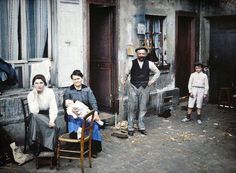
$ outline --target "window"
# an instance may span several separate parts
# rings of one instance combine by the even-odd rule
[[[144,45],[148,50],[149,53],[148,54],[147,59],[154,62],[157,66],[163,65],[165,59],[164,56],[166,53],[165,51],[163,52],[165,46],[164,45],[165,39],[165,35],[163,32],[163,22],[165,18],[166,17],[160,16],[156,16],[146,15],[145,18],[146,31],[145,36]]]
[[[30,69],[31,64],[37,61],[42,61],[46,58],[52,57],[51,56],[51,6],[50,1],[46,0],[0,0],[0,57],[7,62],[11,63],[15,68],[18,76],[19,83],[16,87],[29,87]]]

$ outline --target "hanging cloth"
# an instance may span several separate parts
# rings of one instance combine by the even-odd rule
[[[16,71],[15,70],[12,66],[12,65],[6,62],[0,58],[0,70],[2,73],[2,74],[4,73],[8,76],[5,76],[4,80],[2,80],[3,83],[7,85],[13,85],[17,84],[18,80],[17,79]]]

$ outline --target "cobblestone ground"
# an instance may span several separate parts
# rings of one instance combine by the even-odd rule
[[[156,116],[146,117],[145,122],[148,133],[147,137],[136,131],[134,136],[127,139],[122,139],[111,136],[112,130],[108,127],[102,131],[104,140],[103,145],[103,150],[98,156],[98,158],[92,160],[92,168],[89,168],[87,157],[85,160],[85,173],[118,173],[122,172],[127,173],[232,173],[236,172],[236,111],[227,109],[218,109],[216,105],[208,105],[203,108],[203,125],[198,125],[195,118],[195,112],[193,115],[193,121],[182,124],[181,119],[185,116],[186,111],[181,109],[181,104],[176,110],[171,112],[173,114],[167,119]],[[38,172],[42,173],[51,172],[73,173],[81,172],[78,161],[73,161],[63,160],[59,172],[55,168],[51,171],[47,165],[36,170],[34,160],[22,166],[11,165],[0,169],[0,173],[25,173]]]

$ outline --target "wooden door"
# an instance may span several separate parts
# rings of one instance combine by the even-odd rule
[[[193,65],[195,58],[195,21],[193,17],[183,16],[179,16],[177,17],[176,44],[176,60],[175,58],[176,64],[175,82],[176,86],[180,89],[180,97],[187,96],[188,94],[188,82],[191,72],[192,74],[193,69]]]
[[[109,6],[97,5],[90,4],[90,64],[90,85],[94,93],[98,103],[99,110],[110,112],[114,112],[115,98],[117,90],[116,64],[116,60],[114,50],[114,37],[115,33],[114,27],[115,21],[114,13],[115,11],[113,6]]]
[[[229,16],[225,17],[218,17],[210,18],[210,59],[209,63],[210,67],[210,87],[209,91],[210,97],[210,102],[217,103],[218,91],[220,87],[230,87],[235,90],[236,82],[236,26],[236,16]]]

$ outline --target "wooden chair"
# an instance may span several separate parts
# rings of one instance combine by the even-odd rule
[[[94,114],[95,110],[91,110],[83,119],[81,137],[80,139],[71,139],[69,133],[66,133],[60,136],[59,136],[58,140],[57,155],[57,168],[59,171],[60,163],[60,159],[62,158],[72,160],[80,160],[80,165],[82,172],[83,173],[84,173],[84,155],[88,153],[89,161],[89,165],[90,169],[92,167],[91,158],[92,153],[91,151],[92,139],[92,135],[94,119]],[[91,119],[89,119],[89,118],[91,115]],[[89,122],[88,124],[88,118]]]
[[[28,134],[29,124],[29,111],[28,102],[27,98],[21,98],[22,109],[24,116],[24,125],[25,129],[24,144],[24,153],[26,153],[26,149],[27,145],[29,146]]]
[[[28,137],[29,133],[29,129],[30,115],[28,102],[27,98],[21,98],[22,110],[23,110],[24,118],[25,133],[24,142],[24,153],[26,153],[27,144],[29,147],[29,141]],[[50,158],[50,169],[54,168],[53,167],[53,160],[55,156],[54,152],[50,151],[42,151],[44,152],[39,152],[41,153],[37,156],[35,156],[36,163],[36,167],[38,170],[39,166],[39,160],[43,158]]]
[[[50,169],[53,169],[53,162],[55,157],[55,153],[51,151],[43,151],[42,153],[41,151],[39,155],[35,157],[36,161],[36,169],[39,169],[39,161],[41,160],[45,160],[45,157],[46,158],[50,160],[47,160],[46,161],[50,163]]]

